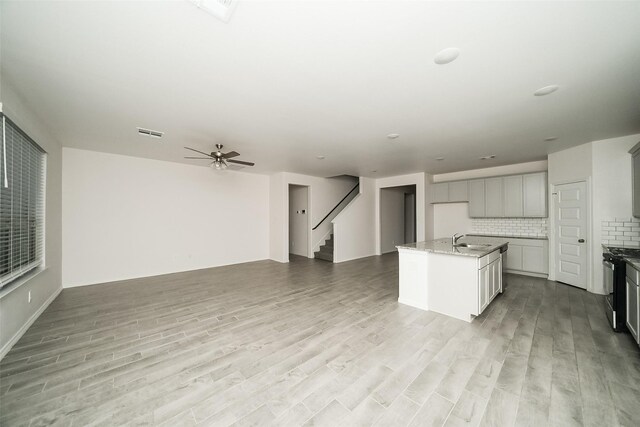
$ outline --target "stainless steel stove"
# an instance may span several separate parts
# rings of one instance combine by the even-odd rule
[[[627,331],[626,324],[625,264],[624,258],[640,258],[640,249],[615,247],[605,247],[603,253],[603,274],[604,286],[607,293],[605,300],[605,309],[607,313],[607,317],[615,332],[620,332]]]

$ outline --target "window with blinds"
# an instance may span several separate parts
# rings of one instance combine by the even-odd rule
[[[42,265],[44,257],[44,206],[45,184],[45,152],[29,137],[4,115],[0,113],[1,122],[0,183],[0,288],[5,287],[17,278]]]

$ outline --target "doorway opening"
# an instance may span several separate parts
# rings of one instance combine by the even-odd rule
[[[309,187],[300,185],[289,184],[289,254],[297,255],[307,257],[310,255],[309,251],[310,231],[311,227],[310,223],[309,200]]]
[[[416,220],[417,216],[416,207],[416,184],[412,185],[382,188],[380,190],[380,250],[382,254],[397,251],[396,246],[408,243],[412,243],[416,241]]]

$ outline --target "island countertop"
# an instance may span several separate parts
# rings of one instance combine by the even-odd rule
[[[467,235],[458,240],[458,243],[465,243],[477,245],[489,245],[481,248],[469,248],[454,246],[451,238],[446,238],[428,241],[424,241],[395,246],[399,249],[420,251],[440,254],[457,255],[480,258],[499,249],[504,250],[508,245],[508,241],[503,238],[478,236],[469,236]]]

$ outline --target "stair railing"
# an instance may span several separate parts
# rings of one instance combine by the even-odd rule
[[[359,181],[331,210],[316,226],[312,228],[312,230],[316,230],[327,218],[329,218],[332,213],[339,207],[342,202],[347,199],[347,197],[353,193],[359,186]]]

